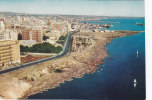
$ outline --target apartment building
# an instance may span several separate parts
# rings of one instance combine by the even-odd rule
[[[3,20],[0,20],[0,33],[4,31],[5,29],[5,25]]]
[[[52,22],[50,26],[52,32],[57,31],[63,33],[61,34],[66,34],[71,31],[71,24],[67,22]]]
[[[4,34],[0,34],[0,41],[5,39],[5,35]]]
[[[52,24],[51,29],[54,30],[60,31],[61,24]]]
[[[18,36],[16,32],[12,31],[10,31],[6,30],[6,31],[0,33],[0,41],[9,40],[17,40],[18,38]]]
[[[37,44],[38,43],[42,42],[43,39],[42,38],[43,36],[41,31],[39,30],[27,29],[23,29],[22,32],[22,40],[36,40]]]
[[[19,46],[19,41],[15,40],[16,41],[10,40],[6,40],[4,41],[0,41],[0,69],[2,69],[8,66],[9,65],[20,63],[20,46],[19,48],[20,44]]]

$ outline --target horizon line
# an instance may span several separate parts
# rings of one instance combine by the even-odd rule
[[[69,15],[74,16],[88,16],[101,17],[131,17],[135,18],[140,17],[141,18],[145,18],[145,16],[119,16],[121,15],[117,16],[101,15],[86,15],[88,14],[84,15],[80,14],[81,15],[77,14],[52,14],[44,13],[46,14],[38,13],[26,13],[22,12],[24,13],[20,12],[6,11],[0,11],[0,13],[8,13],[21,14],[34,15],[64,15],[71,16]]]

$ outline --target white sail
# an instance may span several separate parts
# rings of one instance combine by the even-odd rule
[[[136,87],[136,84],[134,84],[134,87]]]
[[[136,79],[134,79],[134,83],[136,83]]]
[[[137,83],[136,79],[134,79],[134,87],[136,87]]]

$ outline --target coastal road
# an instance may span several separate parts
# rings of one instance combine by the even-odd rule
[[[71,48],[72,44],[72,35],[76,32],[72,32],[69,34],[68,35],[64,46],[63,51],[56,56],[51,57],[39,60],[28,63],[22,64],[15,67],[3,70],[0,71],[0,74],[2,74],[17,70],[23,68],[38,64],[49,61],[55,59],[62,57],[70,53]]]

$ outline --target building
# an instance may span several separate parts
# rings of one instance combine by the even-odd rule
[[[15,40],[16,41],[10,40],[6,40],[4,41],[0,41],[0,69],[2,69],[6,67],[8,67],[8,65],[10,65],[20,63],[20,48],[19,41]]]
[[[20,40],[19,43],[20,41],[20,45],[31,47],[38,42],[35,41],[37,40]]]
[[[81,29],[80,32],[92,32],[92,30],[88,29]]]
[[[49,39],[47,39],[47,43],[48,42],[54,45],[58,40],[61,35],[62,35],[61,32],[60,32],[56,30],[56,31],[46,33],[45,35],[49,37]]]
[[[43,37],[42,32],[39,30],[27,29],[23,29],[22,32],[22,40],[36,40],[37,43],[41,43],[43,39],[42,40]]]
[[[1,18],[0,23],[0,33],[4,31],[5,29],[4,19],[3,21]]]
[[[42,42],[43,41],[43,37],[41,31],[39,30],[33,30],[29,32],[33,33],[32,34],[32,40],[36,40],[38,42]]]
[[[5,40],[5,35],[4,34],[0,34],[0,41]]]
[[[60,31],[61,29],[61,24],[57,23],[58,24],[55,23],[51,25],[51,29],[52,31],[55,30]]]
[[[30,40],[31,39],[30,36],[30,29],[23,29],[22,32],[22,40]]]
[[[71,30],[71,24],[70,24],[66,22],[54,22],[50,24],[50,27],[52,32],[57,31],[62,33],[63,34],[68,34]]]
[[[15,63],[20,63],[20,48],[19,41],[17,39],[17,33],[12,31],[6,30],[4,32],[0,33],[0,69],[2,69],[8,66],[8,65],[17,64]]]
[[[0,34],[0,41],[9,40],[17,40],[18,38],[18,36],[16,32],[11,31],[11,32],[6,31],[1,33]]]

